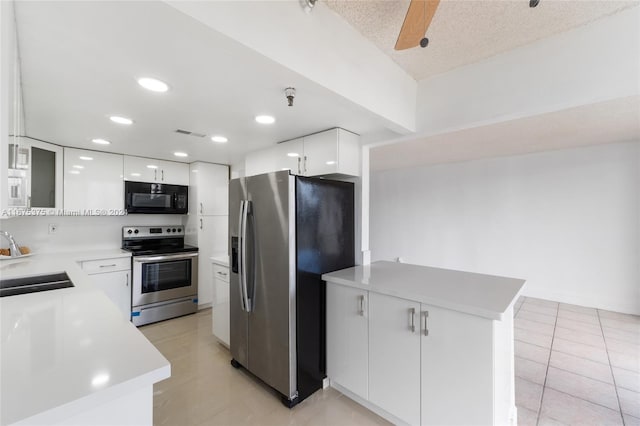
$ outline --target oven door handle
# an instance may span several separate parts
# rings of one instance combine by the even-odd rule
[[[134,262],[142,263],[147,262],[161,261],[170,260],[189,259],[190,258],[197,257],[199,253],[195,252],[193,253],[181,254],[169,255],[147,256],[134,256],[133,258]]]

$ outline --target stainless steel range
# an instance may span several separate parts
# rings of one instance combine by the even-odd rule
[[[126,226],[122,228],[122,249],[132,252],[132,322],[138,326],[197,312],[198,262],[198,248],[184,244],[184,227],[173,225],[167,226]]]

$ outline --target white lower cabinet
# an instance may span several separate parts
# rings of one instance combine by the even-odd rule
[[[230,343],[230,300],[229,293],[230,289],[229,278],[229,268],[215,263],[213,265],[213,287],[212,319],[213,323],[212,325],[213,335],[223,344],[229,348]]]
[[[364,399],[368,399],[368,367],[368,296],[366,291],[335,285],[327,285],[326,301],[327,313],[327,374],[331,381],[338,384]]]
[[[498,321],[334,283],[327,283],[327,374],[334,387],[396,424],[427,425],[503,425],[513,422],[513,357],[512,310],[508,311],[502,321]]]
[[[420,359],[421,340],[420,335],[420,303],[374,293],[369,293],[369,400],[405,422],[411,424],[420,424],[420,398],[421,394]]]
[[[421,320],[423,326],[421,343],[422,409],[422,424],[429,425],[476,425],[507,424],[497,419],[494,422],[494,396],[493,331],[493,321],[462,313],[423,304]],[[425,324],[428,335],[424,335]],[[424,317],[428,311],[428,317]]]
[[[82,268],[90,277],[92,283],[106,294],[122,313],[123,317],[129,321],[131,317],[131,299],[132,295],[131,288],[131,262],[129,256],[123,258],[92,260],[82,262]]]

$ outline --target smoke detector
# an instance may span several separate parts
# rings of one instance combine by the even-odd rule
[[[316,4],[317,2],[317,0],[300,0],[300,1],[305,12],[310,13]]]
[[[289,87],[284,90],[284,92],[287,99],[288,104],[289,108],[293,106],[293,102],[296,94],[296,92],[295,88],[291,87]]]

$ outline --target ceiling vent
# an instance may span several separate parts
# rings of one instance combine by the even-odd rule
[[[199,133],[198,133],[182,129],[178,129],[174,132],[181,134],[188,135],[196,137],[203,138],[207,135]]]

